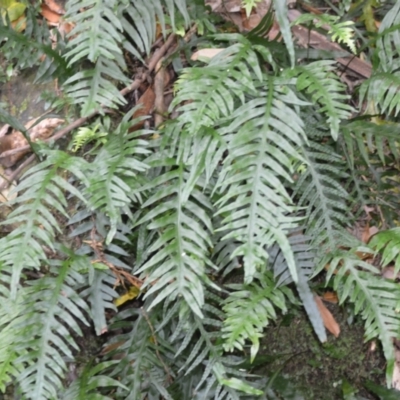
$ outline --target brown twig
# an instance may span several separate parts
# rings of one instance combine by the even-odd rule
[[[155,346],[156,345],[155,349],[157,357],[161,363],[167,375],[167,378],[170,384],[173,381],[172,376],[167,366],[164,362],[159,352],[158,347],[159,347],[155,333],[154,329],[148,316],[146,312],[142,306],[141,310],[144,317],[150,328],[154,342]]]
[[[55,135],[43,141],[47,142],[58,140],[73,130],[81,126],[100,112],[100,110],[96,110],[89,115],[78,119],[59,131]],[[163,57],[169,48],[175,42],[175,34],[171,34],[163,45],[155,51],[148,64],[148,73],[152,72],[161,58]],[[0,185],[0,190],[5,190],[13,180],[17,179],[21,171],[35,159],[35,155],[32,155],[11,174],[8,181]],[[124,96],[138,88],[145,78],[145,75],[137,78],[127,87],[121,90],[120,95]],[[5,158],[10,156],[30,149],[31,147],[28,145],[7,151],[0,154],[0,159]]]
[[[155,77],[154,82],[155,104],[154,102],[155,107],[155,111],[154,124],[156,128],[163,123],[164,119],[165,107],[164,95],[165,73],[165,68],[162,64],[163,59],[161,59],[157,64]]]

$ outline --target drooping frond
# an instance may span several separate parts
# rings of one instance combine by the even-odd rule
[[[101,105],[112,108],[124,104],[125,100],[112,81],[128,84],[130,80],[125,74],[126,66],[122,51],[123,46],[134,55],[142,59],[140,52],[148,53],[156,35],[156,26],[158,22],[165,33],[165,20],[163,12],[163,6],[167,8],[173,27],[174,25],[174,16],[177,9],[185,18],[186,25],[190,21],[186,9],[186,0],[134,0],[124,3],[114,0],[107,2],[94,0],[76,1],[67,2],[67,19],[76,26],[70,34],[71,39],[68,44],[66,57],[69,61],[69,65],[79,65],[82,61],[88,59],[94,67],[76,73],[65,82],[67,94],[78,104],[82,105],[81,113],[85,116],[98,109]],[[129,40],[124,37],[125,33]]]
[[[382,266],[387,266],[394,262],[393,278],[394,276],[395,278],[400,270],[400,228],[393,228],[388,230],[380,232],[372,237],[370,244],[371,248],[377,249],[375,250],[381,253],[382,257]]]
[[[371,122],[363,120],[354,120],[342,125],[342,133],[346,149],[345,149],[350,166],[354,166],[355,162],[355,154],[359,157],[363,158],[366,165],[371,166],[375,163],[372,160],[372,155],[377,154],[382,164],[386,164],[388,151],[396,159],[400,159],[400,154],[396,144],[398,138],[397,131],[400,126],[394,122],[385,121],[377,122]]]
[[[399,93],[400,87],[400,74],[397,72],[388,72],[382,71],[374,74],[367,80],[363,83],[360,89],[360,99],[361,103],[364,99],[368,100],[372,113],[376,113],[376,112],[389,114],[393,113],[396,117],[400,110],[400,97]]]
[[[379,59],[379,70],[382,72],[393,72],[399,70],[400,66],[400,61],[399,57],[400,53],[400,36],[398,26],[400,23],[400,5],[398,2],[394,2],[394,4],[390,11],[387,12],[382,21],[379,27],[379,37],[376,43],[376,48]]]
[[[336,67],[334,61],[328,60],[320,60],[302,66],[298,66],[291,70],[287,70],[285,74],[291,77],[296,76],[297,78],[296,84],[299,91],[303,91],[309,95],[313,104],[318,104],[321,108],[317,108],[318,112],[326,116],[333,139],[337,140],[339,133],[339,125],[342,120],[347,120],[350,116],[353,109],[348,105],[347,101],[349,97],[345,92],[346,88],[344,84],[340,82],[339,78],[334,72]]]
[[[89,185],[86,190],[86,195],[90,200],[90,204],[94,210],[98,210],[103,212],[110,218],[111,228],[106,237],[106,243],[109,244],[113,238],[116,232],[117,226],[121,221],[121,215],[127,208],[131,204],[140,200],[139,187],[142,182],[139,183],[137,176],[147,170],[148,166],[142,161],[143,157],[150,152],[146,148],[147,142],[140,138],[150,132],[143,131],[127,132],[132,123],[128,122],[133,112],[129,112],[124,118],[115,131],[109,135],[107,142],[102,147],[91,164],[88,174]],[[132,121],[133,125],[136,120]]]
[[[39,269],[42,262],[47,262],[48,256],[45,251],[45,247],[53,252],[56,234],[61,231],[59,223],[49,210],[50,206],[64,218],[69,216],[66,211],[67,205],[65,193],[67,191],[85,203],[85,200],[79,190],[58,174],[60,169],[68,171],[83,181],[87,182],[83,172],[88,165],[83,159],[71,157],[60,151],[49,151],[47,160],[28,170],[25,174],[21,182],[16,189],[20,194],[12,203],[16,207],[9,217],[3,224],[18,224],[17,228],[4,238],[0,239],[0,261],[3,265],[12,267],[11,295],[15,296],[18,288],[20,276],[22,269]]]
[[[348,245],[351,240],[343,227],[349,220],[350,212],[348,204],[349,196],[345,189],[336,182],[347,177],[344,168],[345,164],[340,156],[327,144],[323,146],[316,142],[310,140],[309,145],[303,148],[303,154],[307,164],[299,167],[294,194],[298,199],[297,204],[304,209],[305,217],[305,223],[307,227],[306,233],[312,240],[311,247],[317,251],[317,258],[323,257],[326,252],[335,250],[340,245]]]
[[[278,0],[274,0],[273,2],[277,20],[279,25],[280,30],[290,57],[291,66],[293,67],[295,64],[295,55],[294,44],[290,27],[290,22],[288,18],[288,7],[286,2]]]
[[[307,314],[316,334],[321,342],[325,342],[327,339],[325,328],[313,294],[308,282],[311,278],[315,270],[315,253],[311,245],[311,239],[303,234],[301,228],[291,233],[289,237],[291,247],[294,255],[298,276],[298,281],[296,284],[296,288],[303,306]],[[274,272],[275,279],[277,279],[277,286],[287,285],[293,281],[286,261],[279,247],[276,245],[269,249],[270,259],[274,261],[271,267]]]
[[[258,268],[264,268],[269,256],[265,248],[271,246],[276,242],[283,250],[294,280],[298,280],[293,257],[287,237],[287,231],[296,226],[297,220],[292,214],[295,210],[283,183],[291,181],[290,173],[293,167],[293,161],[302,159],[296,148],[304,139],[303,123],[291,107],[295,104],[303,104],[289,90],[283,89],[281,80],[268,77],[258,97],[249,100],[232,114],[227,125],[219,130],[226,140],[229,153],[224,161],[216,187],[220,197],[215,203],[218,208],[217,215],[222,217],[222,225],[219,230],[226,233],[224,239],[234,238],[240,243],[231,256],[243,256],[245,277],[245,282],[250,283]]]
[[[368,109],[371,114],[382,113],[398,115],[400,108],[399,96],[400,82],[400,76],[399,72],[400,64],[400,37],[398,29],[400,22],[400,4],[396,1],[391,10],[387,12],[380,25],[379,30],[379,36],[376,43],[376,51],[379,62],[376,69],[368,80],[364,81],[360,89],[360,105],[364,99],[368,99]]]
[[[28,287],[24,288],[19,303],[20,309],[17,317],[11,321],[5,328],[9,335],[14,334],[11,339],[10,347],[17,350],[19,357],[13,360],[14,369],[22,371],[15,376],[23,393],[30,399],[45,400],[51,398],[57,398],[57,392],[62,386],[67,369],[65,358],[74,359],[72,349],[79,349],[71,334],[82,335],[78,322],[89,325],[84,314],[87,310],[86,304],[73,289],[83,278],[78,272],[71,268],[71,260],[59,261],[54,260],[47,276],[39,280],[27,282]]]
[[[366,262],[362,261],[359,257],[360,252],[366,254],[374,254],[371,250],[365,247],[345,252],[341,251],[337,251],[338,254],[332,259],[329,266],[328,277],[336,273],[334,277],[334,289],[338,291],[339,298],[341,304],[348,299],[354,304],[356,314],[360,314],[365,322],[365,340],[370,340],[378,337],[381,343],[387,363],[386,376],[389,383],[392,376],[395,359],[395,352],[392,340],[393,337],[397,337],[400,327],[400,316],[396,311],[398,307],[398,301],[400,294],[399,286],[392,280],[383,279],[376,276],[380,273],[379,269]]]
[[[224,302],[223,310],[226,314],[222,331],[222,337],[224,340],[224,347],[226,351],[233,351],[235,348],[243,351],[246,340],[250,340],[252,344],[250,351],[252,362],[259,350],[259,340],[263,335],[263,330],[268,324],[270,320],[277,319],[276,308],[285,313],[287,311],[285,295],[290,290],[286,287],[277,288],[270,273],[255,274],[255,279],[250,285],[234,284],[230,284],[226,287],[233,290],[229,296]]]
[[[210,203],[195,187],[188,199],[184,194],[187,175],[183,165],[177,165],[171,160],[161,160],[161,162],[155,162],[153,166],[167,167],[168,163],[172,166],[145,188],[152,191],[150,198],[143,204],[143,208],[148,210],[144,217],[140,220],[139,224],[150,222],[146,228],[158,231],[158,238],[149,249],[149,254],[156,252],[138,271],[146,274],[146,285],[149,289],[145,296],[146,297],[158,291],[157,297],[152,302],[152,307],[167,297],[172,300],[181,295],[197,315],[202,316],[201,309],[204,303],[204,296],[203,285],[205,281],[205,269],[208,262],[208,250],[211,245],[210,237],[212,226],[210,218],[207,214],[211,207]]]

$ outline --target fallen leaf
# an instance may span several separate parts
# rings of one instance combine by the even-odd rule
[[[46,20],[49,25],[55,26],[59,24],[61,16],[57,13],[50,9],[47,5],[47,4],[42,3],[41,6],[41,13],[42,15]]]
[[[141,105],[142,107],[137,109],[131,118],[133,119],[149,115],[154,107],[155,95],[154,91],[152,87],[148,87],[147,89],[140,98],[137,103],[137,105]],[[144,120],[138,122],[129,129],[129,132],[132,132],[141,128],[144,126]]]
[[[376,226],[369,227],[369,224],[367,224],[364,229],[362,234],[362,238],[361,239],[363,243],[368,243],[371,237],[380,231],[379,230]]]
[[[116,299],[115,298],[114,303],[117,307],[122,305],[128,301],[131,300],[135,299],[139,294],[140,293],[140,289],[134,286],[131,286],[128,291]]]
[[[205,48],[197,51],[191,56],[191,60],[195,61],[199,59],[200,57],[205,58],[211,59],[212,58],[224,50],[224,48]]]
[[[59,2],[56,1],[58,0],[45,0],[45,3],[50,10],[56,13],[61,15],[65,14],[65,10],[63,5],[61,1]]]
[[[47,118],[40,121],[37,125],[33,126],[37,119],[31,120],[24,126],[30,130],[29,134],[32,141],[47,139],[51,136],[56,128],[64,122],[64,119],[54,118]],[[0,153],[10,150],[17,149],[17,148],[27,146],[28,142],[20,131],[13,130],[10,134],[0,138]],[[6,167],[11,167],[25,155],[31,151],[29,149],[2,159],[0,159],[0,164]]]
[[[325,301],[327,301],[333,304],[337,304],[338,302],[338,297],[336,292],[328,291],[322,295],[322,299]]]
[[[340,327],[329,310],[326,307],[319,296],[315,295],[314,298],[320,313],[321,317],[322,317],[325,328],[336,337],[338,337],[340,333]]]

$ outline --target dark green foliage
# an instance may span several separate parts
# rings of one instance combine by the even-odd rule
[[[365,339],[379,338],[388,363],[387,376],[389,383],[394,361],[392,338],[399,335],[400,319],[397,312],[400,293],[396,283],[381,277],[379,269],[359,257],[360,252],[371,255],[381,250],[385,264],[394,261],[399,270],[399,241],[397,229],[380,234],[369,244],[363,244],[348,232],[368,205],[379,205],[383,215],[395,215],[396,188],[383,174],[398,161],[397,116],[399,105],[396,80],[397,39],[392,30],[398,18],[398,5],[394,6],[392,17],[386,16],[376,48],[383,61],[360,92],[381,114],[381,126],[362,118],[349,119],[355,111],[330,59],[297,64],[284,1],[273,1],[284,44],[235,33],[215,34],[196,38],[198,43],[224,49],[216,56],[180,70],[171,107],[178,115],[154,132],[142,129],[131,133],[133,109],[114,127],[100,118],[91,131],[106,133],[84,157],[57,150],[44,150],[45,159],[27,171],[16,188],[18,196],[11,204],[14,209],[3,224],[14,228],[0,240],[0,391],[12,382],[25,399],[212,399],[267,398],[273,391],[266,379],[249,373],[245,360],[256,360],[264,328],[292,307],[304,306],[317,337],[323,342],[328,338],[314,299],[312,279],[326,269],[326,280],[338,293],[341,304],[350,302],[365,321]],[[142,61],[152,48],[158,22],[164,34],[202,20],[201,27],[213,30],[202,3],[194,0],[68,1],[67,18],[77,24],[65,48],[61,40],[54,67],[43,68],[41,76],[67,78],[64,88],[85,116],[102,106],[114,108],[126,102],[117,89],[130,81],[124,51]],[[43,52],[49,54],[47,28],[37,24],[30,7],[27,31],[3,43],[2,51],[22,67],[35,65]],[[91,325],[98,336],[108,332],[108,341],[103,353],[84,363],[75,380],[68,379],[68,364],[78,362],[82,326]],[[113,302],[120,294],[118,285],[129,273],[143,280],[139,302],[118,309]],[[333,36],[340,42],[348,40],[348,26],[331,19]],[[9,27],[0,26],[0,42]],[[374,179],[364,179],[370,170]],[[33,54],[28,61],[25,48]]]

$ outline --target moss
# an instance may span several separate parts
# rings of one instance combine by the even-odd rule
[[[358,320],[349,325],[347,321],[348,314],[337,306],[330,306],[331,310],[341,327],[341,334],[337,339],[330,335],[326,344],[321,344],[315,335],[304,312],[297,312],[284,316],[273,326],[268,327],[261,345],[260,355],[268,356],[268,366],[263,368],[263,373],[271,374],[278,371],[292,383],[296,388],[300,389],[306,399],[322,399],[326,400],[343,398],[343,391],[354,391],[368,399],[375,399],[363,387],[366,380],[370,380],[379,385],[385,385],[385,360],[379,347],[374,351],[370,350],[371,343],[363,343],[364,330],[362,321]],[[257,372],[262,372],[259,368]]]

